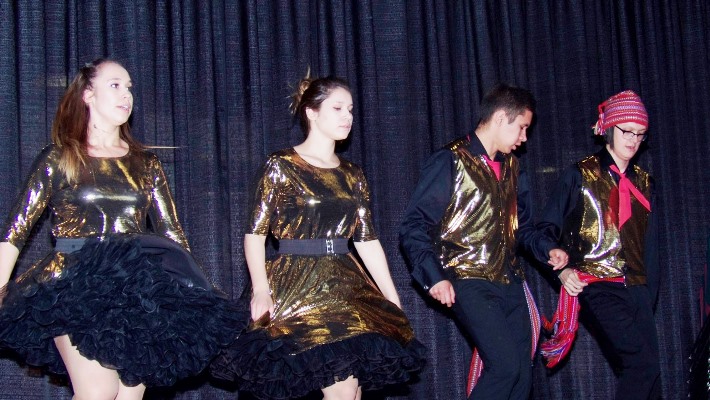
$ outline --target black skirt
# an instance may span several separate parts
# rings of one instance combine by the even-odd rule
[[[376,390],[388,385],[399,384],[409,381],[424,365],[426,356],[425,347],[415,339],[404,345],[393,339],[379,333],[367,333],[336,342],[320,345],[305,351],[295,353],[296,347],[287,336],[276,338],[269,337],[265,329],[256,329],[242,334],[230,348],[223,350],[210,366],[210,372],[215,378],[236,382],[240,390],[251,392],[256,397],[262,399],[286,399],[305,396],[310,392],[324,388],[346,379],[350,376],[357,378],[363,390]]]
[[[50,372],[64,374],[66,370],[53,341],[56,336],[67,335],[83,356],[117,372],[125,385],[170,386],[177,380],[200,373],[223,347],[230,345],[247,324],[248,314],[239,311],[227,300],[226,296],[211,285],[190,254],[175,242],[159,236],[138,234],[122,234],[100,240],[91,238],[76,252],[65,254],[65,264],[56,277],[49,279],[45,267],[58,254],[52,253],[15,282],[10,282],[0,310],[0,346],[15,350],[31,365],[46,367]]]

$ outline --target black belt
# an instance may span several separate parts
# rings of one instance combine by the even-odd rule
[[[306,255],[321,255],[342,254],[346,254],[350,252],[348,245],[348,239],[342,238],[337,238],[333,239],[285,239],[279,240],[279,248],[278,252],[281,254]]]
[[[80,250],[86,242],[88,238],[56,238],[55,251],[66,253],[71,253]]]

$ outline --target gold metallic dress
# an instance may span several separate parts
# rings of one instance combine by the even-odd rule
[[[353,254],[304,255],[280,254],[266,262],[267,274],[275,306],[274,315],[251,322],[250,330],[241,336],[233,346],[212,364],[213,374],[224,379],[236,380],[241,388],[263,398],[289,398],[301,396],[352,376],[357,378],[364,389],[372,389],[408,380],[411,373],[421,368],[423,361],[423,347],[414,337],[406,315],[396,305],[386,300]],[[337,168],[318,168],[307,163],[291,148],[273,154],[266,163],[256,190],[255,205],[247,233],[262,235],[272,234],[277,240],[330,239],[351,239],[362,242],[376,239],[368,205],[370,195],[360,167],[343,160]]]
[[[118,372],[122,382],[131,386],[141,383],[151,386],[171,385],[178,379],[199,373],[221,349],[233,341],[235,329],[245,325],[223,294],[213,288],[188,251],[186,238],[178,221],[173,200],[159,160],[152,153],[131,150],[126,156],[113,158],[89,158],[76,183],[70,184],[59,170],[60,148],[50,145],[40,154],[2,232],[1,240],[22,248],[38,218],[48,208],[51,212],[53,236],[57,239],[57,248],[10,284],[0,307],[0,346],[12,349],[23,357],[28,364],[47,367],[50,372],[67,373],[53,342],[54,337],[68,335],[84,356]],[[75,250],[59,249],[65,243],[76,244]],[[150,234],[146,221],[148,217],[156,234]]]

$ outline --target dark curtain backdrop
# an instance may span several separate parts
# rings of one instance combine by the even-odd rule
[[[538,100],[538,113],[528,141],[520,155],[532,178],[538,212],[564,166],[598,149],[589,129],[596,119],[596,105],[613,93],[629,88],[641,93],[650,114],[651,137],[639,160],[658,180],[662,283],[656,316],[660,340],[664,399],[685,398],[688,356],[699,327],[698,295],[705,257],[710,173],[704,156],[709,146],[706,128],[710,88],[710,3],[704,0],[603,1],[448,1],[426,0],[396,1],[212,1],[108,0],[24,1],[0,0],[0,175],[4,183],[0,192],[0,212],[8,212],[35,156],[47,142],[58,99],[80,64],[101,56],[110,56],[125,64],[135,83],[134,134],[148,145],[177,147],[157,150],[170,177],[183,223],[196,255],[214,281],[237,298],[248,280],[241,246],[252,177],[270,152],[296,144],[303,138],[287,111],[291,89],[310,67],[314,75],[336,74],[351,82],[355,104],[355,125],[341,155],[363,166],[372,190],[375,222],[405,308],[420,340],[429,347],[429,366],[412,385],[365,398],[463,399],[471,348],[444,309],[430,302],[413,286],[396,240],[399,223],[424,161],[437,148],[474,128],[481,93],[499,80],[531,88]],[[608,399],[613,395],[614,376],[593,337],[582,327],[568,363],[550,373],[535,359],[534,399]],[[5,354],[0,359],[0,398],[68,399],[72,395],[65,380],[46,376]],[[234,389],[199,377],[170,390],[149,392],[148,398],[217,399],[238,397]],[[551,316],[559,290],[539,266],[529,265],[530,282],[543,313]],[[16,274],[25,270],[51,246],[45,217],[18,262]]]

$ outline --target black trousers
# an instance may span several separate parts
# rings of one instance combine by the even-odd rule
[[[659,351],[657,334],[649,291],[645,285],[627,287],[620,283],[600,282],[589,284],[579,296],[581,311],[591,324],[593,329],[601,334],[600,341],[607,352],[618,375],[616,391],[616,399],[660,399],[661,393]]]
[[[453,310],[459,322],[473,341],[483,361],[484,368],[481,375],[469,398],[477,400],[500,399],[525,399],[529,397],[532,381],[531,352],[531,327],[529,313],[522,283],[517,282],[508,284],[495,283],[479,279],[465,279],[452,282],[456,296]]]

